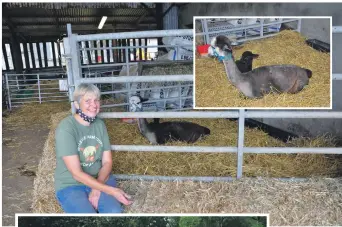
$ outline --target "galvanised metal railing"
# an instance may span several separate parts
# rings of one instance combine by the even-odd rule
[[[61,73],[50,73],[28,74],[5,74],[6,90],[7,90],[8,108],[10,111],[13,107],[17,107],[23,104],[32,103],[59,102],[68,100],[68,91],[66,85],[66,90],[60,90],[60,83],[68,80],[62,78]]]
[[[280,25],[284,23],[297,22],[296,31],[300,32],[301,28],[301,18],[284,18],[284,16],[281,20],[274,22],[263,22],[266,18],[260,17],[260,23],[251,25],[241,25],[234,27],[228,26],[228,20],[238,19],[238,17],[234,18],[228,18],[226,24],[219,26],[215,29],[213,29],[217,27],[210,28],[208,25],[208,18],[201,19],[201,17],[197,18],[201,20],[202,28],[202,33],[196,33],[196,36],[204,36],[204,40],[206,44],[209,44],[212,36],[216,36],[220,34],[229,34],[240,33],[244,33],[244,38],[239,37],[238,41],[240,42],[260,39],[275,36],[278,32],[274,33],[273,31],[268,34],[263,33],[266,27],[266,31],[269,26],[273,26]],[[253,33],[259,33],[247,38],[248,30],[251,29],[259,29],[258,31]],[[215,25],[215,22],[211,23]],[[216,17],[219,18],[221,17]]]
[[[198,111],[176,112],[112,112],[100,113],[99,116],[103,118],[238,118],[238,145],[234,147],[191,146],[155,146],[133,145],[111,145],[112,150],[117,151],[130,151],[151,152],[155,151],[166,152],[198,152],[237,153],[237,176],[218,177],[188,176],[190,177],[176,176],[159,176],[137,175],[129,175],[119,174],[115,176],[119,179],[136,179],[173,181],[174,180],[216,181],[230,181],[243,176],[243,157],[244,153],[271,154],[308,153],[319,154],[342,154],[342,148],[323,147],[319,148],[314,148],[304,147],[300,148],[280,147],[244,147],[245,118],[319,118],[342,119],[342,112],[331,111],[327,110],[298,111],[268,110],[263,111],[257,110],[252,110],[238,109],[240,110],[218,111]],[[120,83],[124,81],[134,82],[159,81],[172,81],[176,80],[183,81],[192,81],[193,75],[188,75],[181,76],[177,75],[164,76],[162,75],[156,76],[143,76],[145,77],[136,76],[121,78],[88,78],[86,79],[80,78],[80,66],[76,56],[72,55],[69,64],[68,73],[76,75],[72,78],[75,82],[75,85],[81,83]],[[77,37],[76,35],[71,35],[70,40],[74,40],[73,48],[75,48],[76,40],[92,40],[108,38],[119,38],[132,37],[127,33],[120,34],[101,34]],[[342,27],[334,27],[332,32],[342,32]],[[341,79],[341,74],[333,74],[334,80]],[[286,178],[282,180],[303,180],[303,178]],[[138,33],[134,33],[134,36],[141,37]],[[77,64],[71,68],[70,64]],[[161,35],[161,32],[157,32],[156,35]],[[183,35],[188,35],[186,31]]]
[[[88,48],[80,48],[79,42],[86,41],[120,39],[149,38],[186,36],[189,37],[193,37],[193,30],[189,29],[171,30],[145,31],[102,34],[84,35],[80,35],[72,34],[71,25],[67,24],[68,34],[68,38],[64,38],[65,51],[67,59],[68,79],[70,86],[70,100],[72,100],[73,89],[81,83],[105,84],[118,83],[122,83],[126,84],[126,89],[114,91],[105,91],[106,94],[114,94],[126,92],[126,102],[116,104],[106,105],[103,107],[123,106],[127,106],[129,97],[136,91],[142,91],[145,89],[132,89],[132,83],[151,82],[169,82],[192,81],[192,74],[174,75],[130,76],[130,67],[137,64],[136,62],[129,62],[129,49],[134,48],[150,48],[151,46],[146,45],[114,47]],[[125,62],[121,63],[115,63],[101,64],[101,67],[126,67],[126,76],[116,77],[86,78],[82,78],[82,70],[87,68],[98,67],[98,65],[81,65],[81,60],[80,53],[85,50],[114,50],[116,49],[124,49],[125,53]],[[168,97],[160,98],[160,100],[150,100],[150,102],[159,102],[163,101],[165,107],[167,101],[175,100],[179,100],[178,110],[187,109],[184,105],[186,100],[192,100],[192,95],[181,95],[181,89],[189,86],[179,84],[174,88],[178,87],[178,97]],[[192,48],[194,45],[177,44],[175,45],[160,45],[154,47],[174,47],[177,53],[180,48]],[[166,89],[161,87],[154,87],[147,90]],[[74,112],[74,107],[72,107]]]

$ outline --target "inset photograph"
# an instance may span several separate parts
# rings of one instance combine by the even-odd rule
[[[260,214],[256,215],[250,214],[225,215],[221,214],[201,214],[201,216],[192,214],[183,215],[172,214],[170,215],[144,215],[104,216],[48,216],[17,216],[18,223],[18,227],[61,227],[77,226],[88,227],[98,226],[133,227],[145,227],[149,226],[168,227],[224,227],[228,226],[241,227],[267,227],[268,219],[268,215],[264,215]]]
[[[238,18],[226,17],[194,17],[195,31],[195,51],[194,106],[199,109],[206,108],[277,108],[281,109],[292,108],[309,109],[314,108],[331,109],[331,56],[330,52],[331,46],[331,17],[300,17],[296,18],[280,17],[243,17]]]

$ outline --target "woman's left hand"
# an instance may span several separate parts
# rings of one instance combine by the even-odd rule
[[[90,202],[95,209],[98,209],[98,203],[101,193],[101,191],[94,189],[93,188],[90,194],[89,193],[89,198],[88,198]]]

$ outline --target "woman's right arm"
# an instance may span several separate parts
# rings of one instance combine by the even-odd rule
[[[69,156],[63,156],[63,160],[67,168],[72,175],[74,179],[90,187],[90,188],[99,190],[110,195],[114,196],[117,200],[125,205],[129,205],[133,202],[127,199],[131,197],[125,193],[125,192],[118,188],[112,187],[98,181],[94,178],[88,174],[86,173],[81,169],[80,162],[78,155],[73,155]]]

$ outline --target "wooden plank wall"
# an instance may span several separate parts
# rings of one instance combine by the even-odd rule
[[[52,41],[45,41],[43,42],[35,42],[21,43],[23,47],[23,54],[21,54],[22,60],[25,64],[24,69],[34,69],[56,67],[60,67],[62,64],[62,59],[61,49],[59,43]],[[83,57],[88,58],[88,62],[80,58],[82,65],[87,64],[99,64],[101,60],[101,64],[107,63],[121,63],[125,62],[125,57],[126,55],[124,47],[123,49],[113,50],[97,50],[95,51],[95,61],[92,61],[91,57],[91,53],[94,53],[92,50],[87,50],[81,54],[82,57],[85,52],[86,56]],[[101,47],[109,47],[109,43],[111,42],[112,46],[120,46],[118,47],[133,46],[147,44],[147,38],[143,39],[133,39],[131,44],[130,39],[112,40],[100,41],[102,42],[93,41],[91,46],[100,48]],[[147,48],[130,48],[128,52],[130,62],[143,61],[147,61]],[[8,71],[11,59],[7,57],[9,53],[8,52],[5,47],[5,44],[10,44],[10,52],[12,52],[11,43],[2,43],[2,48],[4,59],[5,64],[3,68],[4,71]],[[50,52],[52,53],[52,61],[48,65],[47,48],[50,48]],[[85,42],[85,48],[90,48],[89,42]],[[110,58],[110,54],[112,51],[113,59]],[[41,48],[40,43],[43,43],[42,47]],[[50,42],[51,46],[46,44]],[[57,49],[55,48],[55,44],[57,44]],[[106,51],[106,59],[104,54]],[[11,53],[12,59],[13,57],[13,53]],[[131,52],[133,56],[131,60]],[[10,64],[14,66],[13,62]],[[96,56],[102,56],[100,58]],[[12,61],[16,61],[13,58]],[[34,49],[37,51],[36,53]]]

